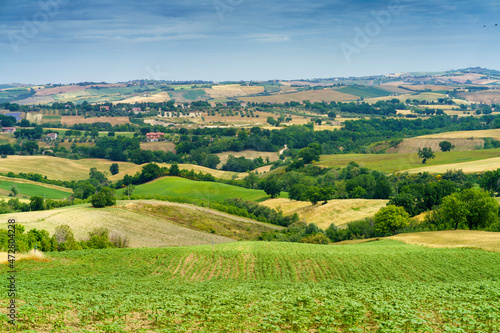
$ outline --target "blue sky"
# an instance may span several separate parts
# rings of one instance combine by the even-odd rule
[[[88,81],[116,82],[136,79],[197,80],[230,80],[306,79],[323,77],[356,76],[412,71],[435,71],[480,66],[500,70],[500,27],[493,26],[500,23],[500,2],[496,0],[463,1],[439,0],[435,1],[297,0],[276,0],[271,2],[260,0],[145,0],[141,1],[121,0],[42,0],[38,1],[16,0],[0,0],[0,83],[66,83]]]

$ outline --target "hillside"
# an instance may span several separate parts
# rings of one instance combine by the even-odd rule
[[[403,244],[391,239],[357,245],[331,246],[290,243],[240,242],[181,248],[143,249],[116,249],[49,253],[50,262],[18,262],[16,278],[24,284],[18,295],[21,328],[47,332],[59,324],[68,329],[106,331],[110,332],[169,331],[174,327],[176,332],[209,331],[253,332],[274,331],[283,332],[354,331],[442,332],[446,331],[493,332],[500,330],[499,291],[500,253],[463,249],[435,249]],[[5,278],[7,266],[1,265],[1,278]],[[2,308],[8,300],[1,298]]]
[[[128,201],[118,202],[117,206],[100,209],[93,208],[89,205],[72,206],[53,210],[10,214],[28,229],[45,229],[52,235],[58,225],[66,224],[70,226],[77,240],[88,238],[88,232],[97,227],[104,227],[129,238],[131,247],[155,247],[182,246],[229,242],[245,239],[253,239],[262,232],[280,229],[279,227],[203,208],[182,204],[150,200],[143,200],[139,201]],[[6,222],[2,221],[1,228],[6,228]]]
[[[141,195],[157,195],[179,197],[186,197],[194,199],[207,200],[218,200],[220,201],[231,198],[242,198],[251,201],[261,201],[270,197],[262,190],[249,189],[245,188],[221,183],[211,182],[197,181],[176,177],[163,177],[148,183],[136,186],[132,194]],[[280,196],[286,197],[287,193],[282,192]],[[122,194],[124,189],[117,191],[118,194]]]

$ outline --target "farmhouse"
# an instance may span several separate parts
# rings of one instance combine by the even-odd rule
[[[146,136],[147,141],[151,142],[158,141],[162,139],[164,139],[165,133],[159,132],[150,132],[152,133],[147,133]]]
[[[57,139],[58,134],[56,133],[50,133],[46,135],[48,141],[49,140],[53,140]]]
[[[133,108],[132,109],[133,113],[136,114],[140,113],[142,110],[140,107],[135,107]]]
[[[109,111],[110,109],[110,107],[108,106],[100,106],[100,111],[104,111],[102,110]]]
[[[14,133],[16,130],[16,128],[14,127],[4,127],[0,130],[4,133]]]

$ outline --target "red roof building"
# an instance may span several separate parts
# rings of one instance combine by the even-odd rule
[[[151,132],[146,134],[146,139],[149,141],[158,141],[162,139],[164,139],[165,133],[159,132]]]

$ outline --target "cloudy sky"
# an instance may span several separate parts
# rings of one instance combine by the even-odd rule
[[[134,1],[130,0],[0,0],[0,83],[66,83],[88,81],[116,82],[138,79],[191,80],[197,79],[218,81],[231,80],[304,79],[323,77],[356,76],[412,71],[435,71],[480,66],[500,70],[500,26],[500,0],[465,1],[461,0],[382,1],[354,0],[153,0]]]

